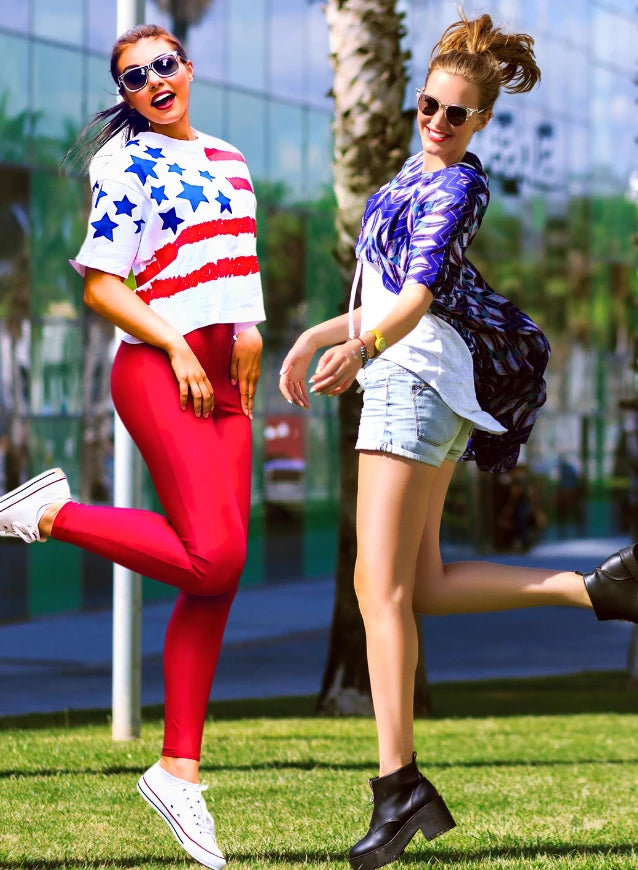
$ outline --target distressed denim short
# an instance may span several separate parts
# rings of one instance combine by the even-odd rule
[[[405,457],[437,467],[445,460],[458,461],[466,448],[473,426],[471,421],[459,416],[445,403],[436,390],[412,372],[388,360],[381,358],[369,362],[359,374],[359,380],[364,389],[364,400],[356,449],[384,452]]]

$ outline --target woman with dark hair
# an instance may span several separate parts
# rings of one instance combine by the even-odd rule
[[[442,565],[438,535],[445,497],[458,459],[475,459],[481,470],[498,471],[512,468],[546,397],[543,376],[549,353],[548,342],[530,318],[490,288],[464,254],[481,223],[489,199],[487,179],[478,158],[467,149],[473,134],[489,123],[501,86],[513,93],[529,91],[540,78],[531,36],[501,32],[487,14],[470,21],[464,15],[444,33],[434,50],[425,82],[417,93],[418,125],[423,150],[408,159],[399,173],[368,200],[356,246],[357,268],[352,297],[362,273],[362,307],[307,330],[300,336],[282,364],[280,389],[289,402],[308,408],[309,392],[339,395],[358,378],[365,392],[358,439],[359,461],[355,587],[365,627],[368,663],[379,745],[379,776],[370,780],[374,805],[369,831],[349,852],[354,870],[371,870],[396,860],[419,829],[430,840],[455,826],[442,796],[417,768],[413,731],[414,677],[418,654],[415,615],[478,612],[542,605],[592,607],[599,618],[638,621],[638,564],[634,547],[620,551],[584,578],[577,573],[470,562]],[[308,392],[304,377],[316,350],[331,345],[320,358]]]
[[[84,302],[126,333],[114,359],[111,382],[114,405],[144,458],[165,513],[73,503],[64,473],[59,468],[47,471],[0,499],[0,533],[30,542],[55,538],[78,546],[181,590],[167,629],[164,651],[165,727],[161,758],[138,781],[141,796],[162,816],[181,845],[196,861],[217,870],[226,864],[204,801],[198,774],[204,719],[226,622],[245,561],[250,500],[252,410],[260,369],[262,343],[256,324],[265,319],[256,251],[255,197],[245,159],[233,145],[195,130],[189,122],[189,93],[194,69],[178,39],[162,28],[146,24],[121,35],[112,51],[111,72],[123,101],[96,116],[81,135],[72,156],[83,158],[123,134],[116,147],[103,149],[93,165],[92,205],[86,238],[73,264],[84,278]],[[136,279],[134,293],[124,283],[132,270]]]

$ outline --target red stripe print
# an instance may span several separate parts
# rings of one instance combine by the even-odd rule
[[[236,190],[246,190],[252,193],[254,192],[252,187],[248,179],[241,177],[229,177],[227,180],[232,186]]]
[[[238,235],[244,233],[256,236],[256,222],[254,218],[246,216],[239,218],[218,219],[191,226],[184,230],[172,241],[156,252],[153,261],[136,276],[136,283],[139,288],[156,276],[175,260],[181,247],[187,244],[193,244],[203,240],[223,235]]]
[[[185,276],[160,279],[154,282],[146,289],[137,293],[147,304],[153,299],[165,298],[170,297],[184,290],[222,278],[235,277],[241,277],[257,273],[259,269],[257,256],[249,256],[230,258],[224,258],[212,263],[209,263]]]
[[[206,148],[205,146],[204,150],[207,158],[212,161],[218,161],[231,160],[243,162],[245,163],[245,159],[239,152],[223,150],[214,148]]]

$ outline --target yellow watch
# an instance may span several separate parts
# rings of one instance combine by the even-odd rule
[[[386,349],[387,345],[387,341],[379,329],[370,329],[369,331],[375,336],[374,348],[375,347],[377,355],[381,353]]]

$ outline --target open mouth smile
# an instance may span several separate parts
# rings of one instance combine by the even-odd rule
[[[175,94],[170,91],[164,91],[154,96],[151,101],[151,104],[153,108],[161,110],[166,110],[171,108],[175,100]]]

